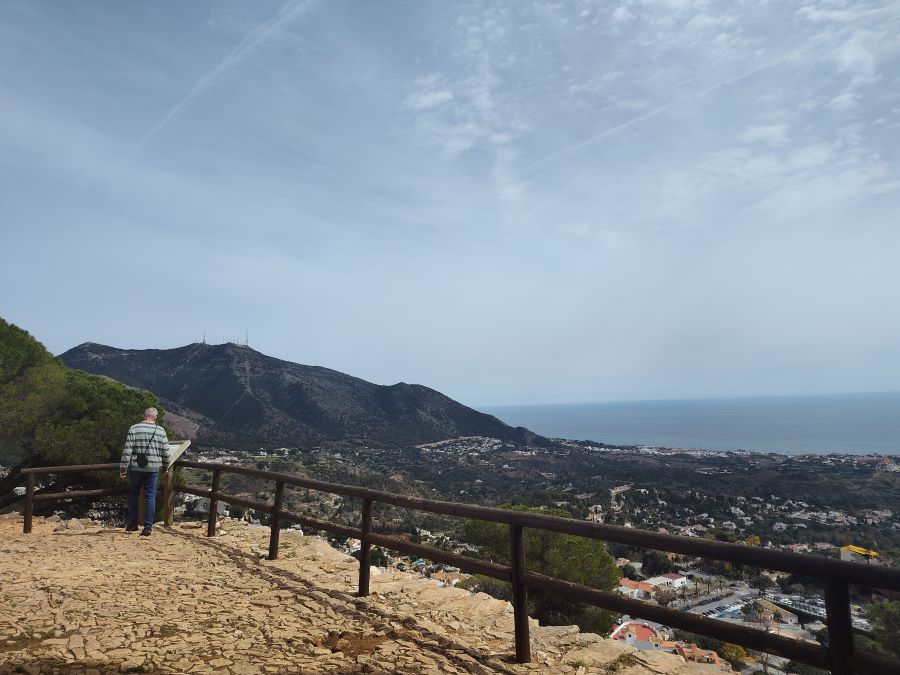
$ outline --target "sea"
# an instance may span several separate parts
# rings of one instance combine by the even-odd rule
[[[513,426],[523,426],[543,436],[615,444],[710,450],[740,450],[794,454],[875,454],[900,455],[900,392],[876,393],[640,401],[487,407],[482,410]]]

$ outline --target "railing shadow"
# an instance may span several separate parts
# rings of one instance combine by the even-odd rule
[[[257,556],[215,539],[197,537],[167,527],[167,533],[212,549],[223,555],[237,568],[248,574],[264,581],[278,589],[288,591],[295,594],[299,592],[313,599],[312,592],[324,594],[336,602],[330,608],[336,613],[372,626],[377,631],[398,632],[390,624],[401,624],[404,632],[394,637],[411,641],[423,652],[439,647],[443,656],[462,669],[468,668],[472,662],[458,658],[458,653],[483,662],[489,657],[495,660],[513,662],[515,653],[489,655],[443,635],[432,632],[419,625],[414,618],[404,614],[396,614],[363,598],[348,596],[346,592],[319,585],[298,574],[280,567],[260,564]],[[491,664],[491,669],[498,672],[513,673],[518,671],[508,669],[496,662]],[[332,651],[341,651],[335,647]]]
[[[900,592],[900,570],[742,545],[659,533],[585,521],[450,502],[423,499],[245,467],[180,460],[174,466],[212,471],[211,489],[173,485],[173,471],[168,471],[164,496],[165,524],[171,525],[175,492],[209,498],[208,538],[215,537],[218,501],[250,508],[270,515],[268,560],[277,560],[282,522],[292,522],[361,541],[358,596],[368,596],[372,544],[454,566],[464,570],[512,583],[516,661],[522,664],[531,660],[527,607],[527,589],[538,589],[581,602],[787,658],[841,675],[900,672],[900,661],[855,650],[850,611],[849,587],[850,583]],[[828,631],[828,648],[778,635],[664,607],[528,571],[525,564],[523,531],[527,528],[560,533],[814,577],[824,581]],[[504,566],[373,532],[373,507],[378,502],[422,512],[502,523],[509,526],[511,565]],[[359,528],[332,523],[283,510],[285,486],[298,487],[362,499],[362,516]],[[33,468],[22,471],[26,478],[25,532],[31,532],[33,501],[97,497],[112,494],[111,489],[35,495],[35,475],[45,473],[119,469],[116,464],[90,466]],[[273,504],[225,494],[220,488],[222,473],[233,473],[276,483]]]

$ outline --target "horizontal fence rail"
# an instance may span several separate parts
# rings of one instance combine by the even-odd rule
[[[854,650],[849,598],[849,583],[900,592],[900,570],[725,542],[704,540],[560,517],[412,497],[241,466],[178,459],[174,465],[212,472],[211,489],[174,485],[173,472],[169,472],[165,502],[166,524],[171,525],[174,493],[179,492],[210,499],[207,536],[215,536],[218,501],[238,505],[270,515],[269,560],[277,559],[281,523],[291,522],[361,541],[358,595],[369,595],[370,546],[374,545],[443,563],[513,584],[516,661],[530,661],[527,608],[527,589],[554,593],[570,599],[740,645],[831,671],[837,675],[900,672],[900,661]],[[814,577],[824,581],[829,642],[827,647],[648,603],[526,570],[523,544],[525,527]],[[510,565],[502,565],[373,532],[373,508],[376,503],[391,505],[416,511],[507,524],[510,532]],[[288,512],[282,508],[286,485],[362,499],[361,525],[357,528]],[[31,532],[33,502],[121,494],[122,488],[35,494],[34,475],[118,469],[118,464],[34,468],[22,470],[26,477],[25,532]],[[224,472],[275,482],[274,504],[222,493],[219,483]]]
[[[35,476],[49,474],[63,474],[102,471],[120,471],[120,463],[107,463],[105,464],[52,466],[23,468],[21,472],[26,478],[26,487],[23,530],[26,534],[32,532],[34,502],[48,502],[124,495],[129,492],[130,487],[117,487],[59,492],[37,492],[35,488]],[[164,523],[170,527],[173,521],[174,471],[168,471],[162,483],[164,494]],[[139,502],[142,515],[144,500],[140,498]]]

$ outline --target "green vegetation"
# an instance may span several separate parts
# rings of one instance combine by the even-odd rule
[[[617,586],[620,575],[614,561],[601,541],[557,533],[526,528],[524,538],[526,568],[530,571],[603,590],[611,590]],[[561,625],[578,624],[583,630],[600,633],[608,631],[615,619],[614,613],[583,603],[576,603],[552,594],[529,590],[529,615],[539,620],[542,625]],[[510,564],[510,539],[508,526],[500,523],[471,520],[464,525],[464,537],[467,542],[481,547],[482,554],[494,561],[506,564]],[[503,600],[511,598],[511,589],[507,583],[476,575],[463,583],[463,587],[488,593]],[[533,511],[555,516],[572,517],[569,512],[558,509],[533,509],[520,504],[508,505],[501,507],[519,511]]]
[[[673,640],[689,644],[693,643],[702,649],[715,651],[722,655],[722,650],[725,644],[723,641],[679,629],[673,630]]]
[[[370,548],[370,565],[376,567],[390,567],[391,560],[385,550],[382,547],[374,546]],[[351,556],[357,559],[361,558],[361,550],[356,550],[351,553]]]
[[[65,367],[27,332],[0,318],[0,463],[12,465],[6,477],[0,480],[0,510],[19,500],[12,490],[23,483],[21,470],[28,467],[55,465],[117,462],[128,427],[139,420],[145,407],[159,406],[155,396],[99,377]],[[110,485],[116,478],[109,474],[87,474],[83,476],[64,475],[57,478],[53,490],[69,485]]]
[[[777,586],[767,575],[759,573],[753,576],[748,580],[748,584],[753,588],[756,589],[760,596],[763,596],[768,589]]]
[[[703,536],[755,545],[826,542],[838,547],[852,543],[878,550],[886,565],[900,558],[900,531],[886,523],[867,524],[866,508],[877,508],[900,513],[900,473],[879,470],[874,462],[858,457],[725,454],[699,457],[684,454],[648,455],[636,451],[598,452],[595,445],[573,443],[525,452],[506,443],[487,449],[480,441],[454,440],[437,447],[388,446],[370,442],[336,441],[299,451],[308,476],[367,485],[369,480],[384,482],[388,477],[405,492],[455,501],[488,505],[516,502],[534,507],[560,507],[582,520],[593,506],[601,508],[604,522],[675,533],[684,525],[703,526]],[[841,510],[858,522],[792,518],[793,512]],[[760,571],[727,563],[709,563],[705,572],[750,577]],[[642,560],[646,550],[610,544],[611,553],[637,561]],[[632,483],[634,488],[618,495],[615,506],[610,501],[609,488]],[[722,529],[722,522],[735,520],[738,530]],[[740,509],[750,520],[744,523],[733,509]],[[792,476],[793,484],[782,480],[783,474]],[[701,467],[720,474],[698,473]]]
[[[657,551],[649,551],[643,556],[642,563],[642,573],[647,577],[652,577],[672,572],[674,568],[672,563],[664,553]]]
[[[876,653],[893,658],[900,658],[900,601],[885,601],[872,604],[867,611],[867,618],[872,626],[872,648]]]
[[[745,660],[747,656],[746,650],[742,646],[731,643],[724,643],[718,650],[719,655],[726,661],[736,670],[741,671],[745,666]]]
[[[609,674],[620,672],[621,670],[640,664],[634,653],[626,653],[619,656],[604,667],[604,671]]]

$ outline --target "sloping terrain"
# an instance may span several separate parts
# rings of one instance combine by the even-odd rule
[[[462,436],[488,436],[520,445],[546,445],[550,442],[522,428],[512,428],[494,417],[465,406],[426,386],[401,383],[383,387],[327,368],[297,364],[269,357],[248,347],[235,344],[212,345],[197,343],[170,350],[125,350],[87,342],[60,355],[67,366],[108,377],[155,394],[169,410],[197,425],[198,441],[249,447],[274,444],[290,445],[352,439],[397,444],[415,444]]]
[[[260,560],[267,547],[268,529],[226,520],[222,535],[210,540],[197,523],[155,528],[149,539],[85,521],[35,522],[33,533],[24,536],[21,516],[0,517],[0,639],[0,672],[101,674],[125,672],[258,674],[265,673],[544,673],[616,673],[627,675],[723,673],[721,669],[686,663],[680,656],[659,652],[638,652],[619,642],[577,632],[577,626],[541,628],[531,621],[533,663],[525,665],[514,664],[513,613],[509,603],[454,588],[440,588],[432,581],[391,570],[372,576],[372,596],[354,597],[359,561],[334,550],[321,539],[284,531],[279,561]]]

